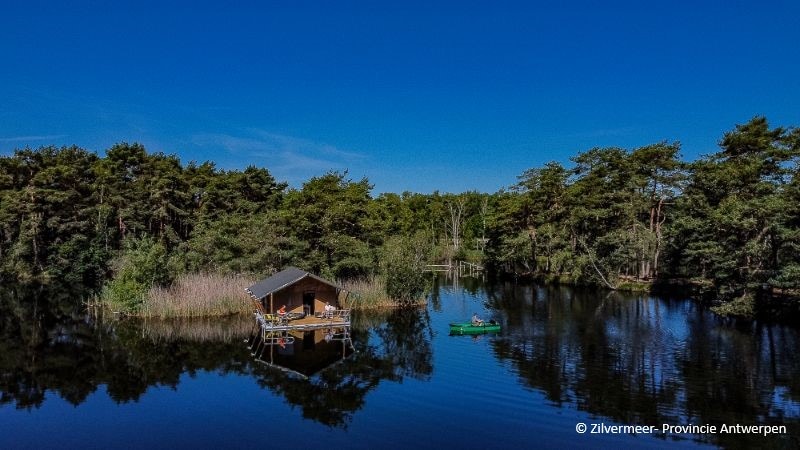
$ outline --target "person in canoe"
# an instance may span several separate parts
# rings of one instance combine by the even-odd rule
[[[478,312],[475,312],[472,317],[471,322],[473,326],[484,326],[484,320],[479,317],[477,313]]]

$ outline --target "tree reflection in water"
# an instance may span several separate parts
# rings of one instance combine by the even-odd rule
[[[380,346],[371,350],[385,361],[387,370],[384,377],[391,380],[400,381],[406,376],[416,379],[425,380],[429,378],[433,371],[432,359],[433,355],[431,342],[433,335],[427,311],[426,309],[404,309],[390,312],[380,326],[374,330],[379,339]]]
[[[786,424],[789,436],[718,434],[691,437],[724,446],[799,447],[800,425],[800,334],[793,328],[754,322],[738,322],[719,319],[694,302],[568,288],[501,284],[486,288],[485,304],[503,324],[502,334],[487,340],[492,353],[526,386],[542,393],[551,405],[573,407],[592,415],[625,424],[744,424]],[[424,309],[353,315],[352,349],[348,352],[317,335],[294,335],[295,356],[276,354],[268,361],[277,365],[292,362],[299,376],[257,362],[247,344],[255,325],[250,317],[186,322],[97,321],[70,307],[86,294],[60,288],[49,291],[39,288],[0,291],[0,403],[24,409],[40,407],[49,396],[58,396],[77,406],[102,387],[115,402],[136,402],[152,386],[176,387],[184,375],[205,371],[249,377],[301,411],[302,416],[331,427],[346,428],[381,381],[431,380],[433,373],[433,334],[430,322],[447,316]],[[443,286],[437,303],[441,309],[451,288]],[[509,388],[512,396],[524,396],[526,391]],[[445,340],[436,343],[445,347],[462,341]],[[477,287],[463,280],[462,285],[471,291]],[[485,301],[480,294],[468,301]]]
[[[797,329],[749,322],[738,323],[713,316],[696,303],[629,294],[609,293],[552,286],[528,286],[506,283],[487,288],[489,304],[504,315],[508,325],[504,331],[505,338],[492,341],[493,350],[498,359],[511,361],[525,384],[542,392],[555,405],[574,404],[578,409],[625,424],[714,424],[786,424],[789,436],[772,436],[724,434],[695,436],[699,440],[726,446],[796,446],[800,435],[800,383],[795,375],[800,373],[800,360],[795,357],[800,346]]]
[[[427,317],[422,311],[399,311],[377,317],[362,315],[351,332],[352,344],[350,349],[340,354],[342,341],[313,337],[310,348],[307,336],[294,337],[298,346],[317,351],[306,352],[303,362],[310,376],[300,377],[259,363],[245,343],[255,330],[251,317],[205,320],[179,321],[95,320],[70,306],[85,293],[59,289],[8,289],[0,293],[0,404],[12,404],[21,409],[37,408],[53,393],[77,406],[103,385],[109,397],[119,403],[137,401],[152,385],[176,388],[183,374],[193,375],[200,371],[251,376],[261,386],[283,396],[287,403],[301,408],[303,417],[334,427],[346,427],[354,412],[363,407],[365,395],[383,380],[399,381],[405,376],[424,378],[432,373],[430,335]],[[333,361],[328,349],[339,355]]]
[[[266,351],[260,350],[257,355],[273,364],[289,370],[265,366],[252,370],[259,384],[283,395],[288,403],[301,407],[303,416],[329,426],[346,427],[355,412],[363,407],[366,394],[378,386],[382,380],[400,382],[405,377],[424,379],[429,378],[433,370],[432,363],[431,330],[425,310],[409,309],[398,311],[356,314],[353,318],[350,341],[339,341],[325,342],[323,337],[326,330],[317,330],[318,336],[313,338],[315,362],[328,365],[316,373],[302,359],[303,349],[307,346],[309,331],[301,339],[296,335],[290,345],[286,340],[284,349],[272,344]],[[259,345],[257,341],[252,347],[258,349]],[[281,355],[282,351],[292,356]],[[352,353],[348,348],[352,344]]]

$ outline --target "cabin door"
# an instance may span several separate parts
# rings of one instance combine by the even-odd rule
[[[315,292],[311,291],[312,292],[305,292],[303,295],[303,304],[304,312],[309,315],[315,315]]]

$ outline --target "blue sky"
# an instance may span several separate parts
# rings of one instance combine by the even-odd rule
[[[214,160],[221,168],[266,167],[278,178],[294,185],[332,169],[349,169],[352,178],[368,177],[377,192],[495,190],[512,185],[522,171],[553,160],[567,163],[570,156],[595,146],[635,147],[663,140],[681,141],[685,160],[715,151],[721,134],[756,115],[766,115],[773,125],[800,126],[800,3],[795,1],[759,2],[472,2],[299,2],[238,2],[236,6],[190,2],[63,2],[0,2],[0,155],[27,146],[75,144],[100,153],[117,141],[141,142],[150,150],[178,154],[183,161]]]

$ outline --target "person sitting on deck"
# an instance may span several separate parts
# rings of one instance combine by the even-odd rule
[[[326,302],[324,308],[325,317],[330,318],[333,316],[333,312],[335,311],[335,307]]]
[[[278,309],[277,314],[281,316],[285,316],[286,314],[286,305],[283,305]]]
[[[471,321],[472,325],[477,326],[483,326],[484,324],[484,320],[479,317],[477,313],[478,312],[475,312],[472,317]]]

